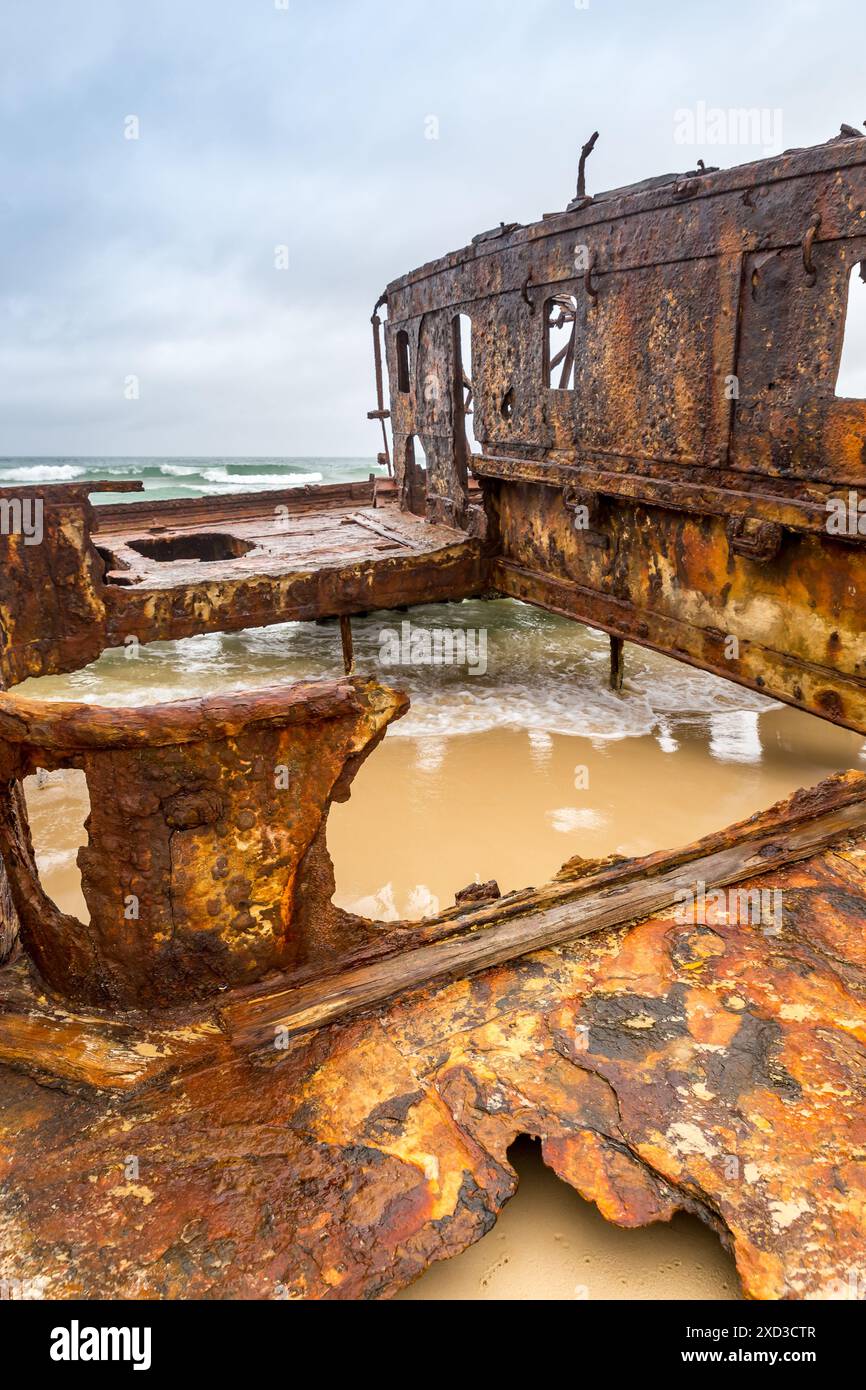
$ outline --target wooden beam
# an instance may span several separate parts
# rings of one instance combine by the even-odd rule
[[[452,977],[469,975],[538,950],[563,944],[585,934],[637,920],[670,907],[682,892],[702,883],[709,890],[765,875],[814,854],[845,834],[866,827],[866,794],[862,777],[822,785],[842,790],[815,815],[778,817],[770,813],[692,846],[692,857],[684,857],[683,850],[641,861],[625,861],[582,889],[570,885],[571,897],[557,900],[557,884],[537,895],[534,903],[517,902],[517,914],[473,930],[472,918],[454,924],[455,932],[444,939],[291,988],[227,1004],[218,1013],[234,1045],[253,1048],[271,1043],[277,1031],[293,1034],[316,1028],[396,995]],[[496,905],[499,915],[509,910],[506,900]]]

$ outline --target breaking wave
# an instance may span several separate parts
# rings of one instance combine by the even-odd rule
[[[319,483],[323,477],[321,471],[306,474],[286,472],[276,473],[242,474],[230,473],[226,467],[212,467],[201,470],[201,477],[208,483],[240,485],[244,487],[272,487],[281,488]]]
[[[35,464],[31,466],[7,468],[0,465],[0,487],[10,483],[66,482],[73,481],[84,476],[87,470],[83,467],[69,464]]]
[[[181,456],[173,457],[58,457],[38,459],[0,456],[0,486],[66,482],[113,483],[117,478],[141,483],[140,492],[112,493],[111,486],[92,495],[95,505],[141,501],[143,492],[151,502],[191,496],[224,496],[325,483],[364,480],[382,470],[372,458],[282,457]]]

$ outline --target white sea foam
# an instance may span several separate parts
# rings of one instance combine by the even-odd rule
[[[36,854],[37,868],[40,875],[44,876],[49,873],[66,870],[75,867],[77,860],[78,846],[62,850],[41,850]]]
[[[345,909],[374,921],[391,922],[401,920],[394,894],[393,884],[389,882],[373,894],[356,900],[337,899],[337,904]]]
[[[278,473],[239,474],[229,472],[228,467],[209,467],[201,470],[201,476],[207,483],[240,485],[244,488],[255,487],[267,487],[282,488],[321,483],[323,475],[319,472],[307,473]]]
[[[83,476],[87,470],[82,467],[69,464],[57,465],[34,464],[26,467],[0,468],[0,487],[12,483],[53,482],[68,482]]]
[[[419,771],[435,772],[445,755],[445,741],[460,735],[500,731],[537,732],[532,751],[539,759],[549,755],[551,737],[585,737],[600,751],[619,740],[654,736],[666,751],[675,751],[680,730],[694,726],[713,738],[712,756],[721,761],[751,762],[759,753],[758,716],[775,707],[767,698],[710,675],[630,646],[627,652],[627,682],[621,695],[608,689],[608,643],[602,635],[513,603],[473,601],[444,608],[427,606],[413,610],[413,624],[462,625],[488,630],[488,675],[471,679],[461,666],[382,668],[379,663],[380,634],[395,615],[377,614],[353,623],[357,669],[410,695],[410,712],[390,728],[388,740],[409,738],[419,741],[414,760]],[[212,634],[142,648],[138,660],[126,660],[123,651],[109,653],[85,671],[32,683],[18,693],[127,706],[340,675],[342,667],[335,628],[305,623],[290,623],[232,634]]]
[[[407,894],[406,911],[406,920],[418,921],[423,918],[436,916],[440,909],[440,900],[425,884],[418,884]]]
[[[388,882],[377,891],[367,896],[355,900],[338,895],[335,901],[337,905],[353,913],[377,922],[392,922],[400,920],[417,921],[438,915],[440,908],[440,899],[424,884],[418,884],[407,892],[402,902],[398,904],[392,883]]]

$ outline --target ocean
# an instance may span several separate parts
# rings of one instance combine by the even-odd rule
[[[58,457],[30,458],[0,457],[0,487],[31,483],[77,483],[91,481],[140,480],[147,500],[158,501],[183,497],[228,495],[243,492],[366,479],[372,474],[384,475],[385,471],[375,460],[375,456],[362,458],[278,457],[167,457]],[[142,501],[141,494],[93,493],[94,505]]]

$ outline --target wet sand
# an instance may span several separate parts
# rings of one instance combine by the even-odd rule
[[[327,840],[337,875],[336,903],[377,920],[421,919],[451,905],[459,888],[495,877],[503,892],[543,884],[572,856],[637,855],[682,844],[739,820],[834,771],[863,765],[860,738],[790,709],[773,707],[761,715],[739,714],[740,742],[731,740],[732,726],[724,716],[726,745],[714,758],[712,721],[674,723],[677,748],[665,752],[656,737],[647,735],[604,744],[570,736],[490,730],[458,737],[386,738],[356,776],[350,801],[331,807]],[[75,855],[86,839],[84,824],[89,808],[83,773],[54,771],[39,790],[33,777],[25,785],[34,844],[45,889],[63,911],[86,917]]]
[[[338,904],[377,919],[416,918],[450,906],[458,888],[495,877],[503,892],[544,884],[572,856],[638,855],[686,843],[741,819],[836,770],[859,765],[860,738],[789,709],[773,708],[760,715],[745,713],[703,721],[671,721],[676,750],[649,735],[605,743],[575,737],[492,730],[459,738],[387,739],[357,774],[350,802],[331,808],[328,839],[336,869]]]
[[[525,1300],[570,1301],[679,1299],[730,1300],[740,1297],[735,1267],[715,1234],[697,1218],[679,1214],[669,1223],[630,1231],[613,1225],[547,1168],[540,1155],[540,1144],[523,1137],[511,1148],[509,1157],[519,1176],[518,1190],[487,1235],[460,1255],[434,1266],[397,1297],[401,1300]]]
[[[452,904],[457,889],[495,877],[503,892],[543,883],[571,856],[633,855],[682,844],[739,819],[834,771],[864,766],[862,738],[654,655],[627,648],[627,688],[618,696],[606,689],[606,639],[520,605],[479,603],[413,612],[413,621],[485,623],[489,637],[489,671],[474,679],[456,668],[383,670],[375,661],[383,616],[355,625],[360,669],[410,691],[414,707],[359,770],[349,802],[331,808],[328,836],[340,904],[377,919],[420,918]],[[687,1216],[643,1231],[618,1230],[543,1166],[535,1146],[524,1144],[515,1155],[521,1186],[490,1234],[464,1254],[431,1269],[403,1297],[417,1299],[739,1297],[735,1268],[713,1233]],[[284,627],[146,648],[135,662],[110,653],[84,673],[23,684],[20,694],[127,704],[338,672],[335,634],[328,628]],[[40,790],[30,778],[26,788],[36,854],[46,890],[64,911],[86,916],[75,858],[88,808],[82,774],[53,772]]]

